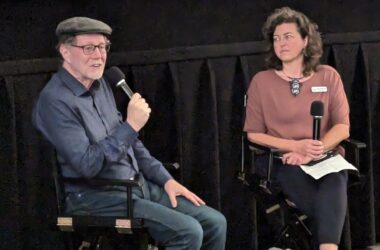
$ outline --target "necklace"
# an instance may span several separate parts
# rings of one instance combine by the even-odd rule
[[[301,93],[300,92],[301,87],[300,80],[304,78],[304,76],[300,77],[291,77],[287,75],[284,71],[283,69],[282,72],[286,77],[290,79],[289,81],[291,94],[294,96],[296,96]]]

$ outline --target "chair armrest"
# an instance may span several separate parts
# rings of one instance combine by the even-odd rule
[[[366,144],[362,142],[352,139],[346,139],[341,142],[341,145],[345,147],[350,147],[355,149],[359,149],[366,148]]]
[[[352,163],[359,171],[355,173],[357,174],[355,175],[353,183],[354,182],[358,182],[361,181],[357,178],[359,177],[360,179],[360,169],[361,171],[360,164],[360,153],[359,151],[366,147],[366,144],[362,142],[352,139],[345,139],[347,140],[343,140],[340,144],[348,151],[352,152],[354,154],[349,157],[346,154],[346,159]]]
[[[163,163],[164,167],[170,172],[172,173],[173,172],[177,172],[180,168],[180,167],[179,163],[175,162],[171,163],[173,162],[168,162],[170,163]]]
[[[62,177],[58,178],[64,183],[77,184],[93,186],[122,186],[126,187],[127,205],[127,218],[133,218],[133,208],[132,191],[132,187],[141,187],[142,183],[140,182],[138,177],[134,177],[136,178],[130,180],[126,179],[116,179],[96,178],[88,179],[84,178]]]
[[[65,183],[75,184],[79,184],[84,185],[82,184],[93,186],[105,186],[109,185],[116,186],[127,186],[125,187],[141,186],[141,183],[136,179],[127,180],[123,179],[116,179],[96,178],[89,179],[83,178],[65,177],[61,177],[61,180]]]
[[[265,192],[270,194],[271,193],[270,189],[271,183],[272,182],[271,177],[273,166],[274,156],[279,154],[280,150],[277,148],[265,146],[252,142],[247,139],[249,149],[253,152],[252,156],[253,162],[254,160],[254,155],[255,153],[259,153],[261,152],[268,155],[267,173],[266,180],[261,180],[259,185]]]
[[[265,146],[252,142],[247,139],[249,149],[254,150],[259,150],[263,151],[267,153],[278,153],[280,152],[278,148],[271,147],[267,146]]]

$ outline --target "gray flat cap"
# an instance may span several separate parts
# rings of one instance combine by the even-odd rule
[[[108,36],[112,34],[112,30],[109,25],[101,21],[93,19],[86,17],[73,17],[68,19],[61,21],[58,25],[56,29],[56,34],[58,38],[65,35],[69,35],[88,34],[97,34],[95,33],[103,34]]]

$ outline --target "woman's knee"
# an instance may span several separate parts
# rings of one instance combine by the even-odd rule
[[[347,172],[345,171],[340,171],[342,172],[332,173],[325,176],[320,180],[319,189],[325,192],[334,192],[338,194],[345,194],[347,191],[347,185],[348,179]]]

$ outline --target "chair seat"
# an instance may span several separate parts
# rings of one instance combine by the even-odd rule
[[[144,228],[144,224],[142,219],[136,218],[130,219],[126,217],[118,217],[96,216],[61,216],[57,218],[57,224],[58,228],[62,231],[68,232],[72,232],[77,230],[88,229],[86,230],[108,229],[112,229],[119,233],[126,234],[131,234],[133,230],[139,230]]]

